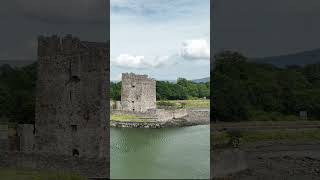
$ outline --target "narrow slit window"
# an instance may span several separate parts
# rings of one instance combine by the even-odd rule
[[[71,125],[71,128],[72,132],[77,132],[77,125]]]
[[[77,149],[73,149],[72,153],[74,157],[75,156],[79,156],[79,151]]]

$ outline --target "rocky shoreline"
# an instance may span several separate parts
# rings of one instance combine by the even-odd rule
[[[156,129],[156,128],[177,127],[192,126],[197,125],[201,125],[210,124],[210,111],[201,111],[195,110],[193,111],[189,111],[187,116],[183,118],[168,120],[170,121],[155,121],[143,122],[117,121],[111,120],[110,123],[110,127],[131,128],[152,128]]]
[[[111,120],[110,123],[110,127],[128,128],[161,128],[163,127],[162,123],[154,122],[129,122],[115,121]]]
[[[211,169],[213,177],[211,179],[249,180],[254,179],[273,179],[277,180],[288,179],[320,179],[320,147],[319,142],[311,142],[291,143],[286,141],[279,143],[260,143],[254,146],[243,147],[238,150],[230,150],[226,149],[222,154],[217,153],[215,149],[212,153],[214,154],[212,160],[214,165],[212,169]]]
[[[127,122],[111,121],[110,123],[110,127],[125,128],[149,128],[154,129],[158,128],[177,127],[191,126],[198,125],[202,125],[209,124],[209,121],[190,121],[183,119],[176,119],[171,121],[165,122]]]

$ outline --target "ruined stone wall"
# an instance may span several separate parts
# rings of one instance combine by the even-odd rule
[[[177,119],[182,118],[188,115],[187,110],[185,109],[168,110],[163,109],[157,109],[157,113],[156,111],[158,121],[169,121],[173,119]]]
[[[122,110],[121,101],[118,101],[110,100],[110,104],[111,110]]]
[[[149,109],[155,109],[156,107],[156,82],[154,79],[150,79],[147,75],[136,75],[132,73],[126,73],[122,74],[122,79],[121,100],[122,110],[127,111],[133,111],[144,112],[148,110]]]
[[[208,109],[206,110],[188,110],[188,116],[186,118],[187,120],[194,121],[210,121],[210,110]]]
[[[156,119],[157,117],[156,111],[158,110],[151,110],[143,112],[131,111],[116,110],[112,110],[112,114],[119,114],[124,115],[122,114],[136,116],[144,117],[148,117]]]
[[[8,132],[8,125],[0,125],[0,152],[3,152],[8,150],[9,148]]]
[[[108,148],[107,144],[109,140],[108,133],[108,118],[109,104],[107,100],[107,87],[109,79],[107,66],[109,54],[108,46],[106,43],[104,47],[94,47],[94,43],[81,42],[80,40],[71,36],[67,36],[61,39],[55,36],[46,38],[44,37],[39,37],[38,48],[38,71],[35,128],[35,147],[36,151],[52,154],[67,155],[79,155],[80,157],[105,158],[107,154]],[[96,45],[101,46],[101,43]]]
[[[111,110],[116,109],[116,106],[115,101],[111,100],[110,101],[110,108]]]
[[[34,125],[32,124],[18,124],[17,129],[17,135],[19,139],[19,150],[23,152],[29,153],[34,151],[35,147],[34,136]]]
[[[177,109],[173,110],[161,109],[152,109],[154,110],[149,110],[144,112],[140,112],[134,111],[136,112],[131,111],[113,110],[112,111],[113,114],[123,114],[136,116],[141,117],[149,118],[149,120],[153,119],[151,120],[162,122],[169,121],[175,119],[183,118],[187,116],[188,116],[188,111],[185,109]]]
[[[122,110],[121,101],[116,101],[115,104],[116,110]]]

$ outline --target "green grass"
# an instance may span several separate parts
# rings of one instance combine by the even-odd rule
[[[283,140],[295,142],[308,141],[312,140],[313,141],[320,141],[320,130],[316,129],[316,130],[312,129],[314,130],[281,130],[261,131],[241,132],[240,143],[241,145],[258,142],[265,141],[270,141],[274,142]],[[217,132],[211,135],[213,139],[213,145],[226,144],[228,143],[231,137],[230,137],[228,133],[224,132]]]
[[[166,104],[162,102],[168,102],[168,104],[173,104],[177,107],[190,108],[210,108],[210,100],[206,100],[202,99],[200,100],[174,100],[158,101],[157,104],[159,105],[164,104]]]
[[[294,115],[287,115],[277,112],[268,112],[256,110],[251,110],[249,114],[250,114],[249,120],[252,121],[298,121],[300,120],[298,116]]]
[[[72,174],[63,172],[42,172],[31,170],[26,170],[0,169],[0,175],[1,179],[10,180],[85,180],[86,178],[79,175]]]
[[[143,117],[131,115],[123,114],[112,114],[111,117],[111,121],[126,122],[150,122],[150,120],[146,119],[143,118]]]

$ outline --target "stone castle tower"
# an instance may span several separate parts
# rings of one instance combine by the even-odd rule
[[[103,43],[87,42],[81,41],[77,38],[68,35],[62,38],[57,36],[47,37],[40,36],[38,39],[38,71],[35,126],[35,151],[51,154],[66,155],[93,158],[106,158],[108,151],[109,132],[108,125],[109,114],[108,109],[107,89],[109,82],[109,71],[108,67],[109,59],[109,43]]]
[[[121,100],[122,110],[126,111],[145,112],[151,109],[156,109],[156,82],[154,79],[150,79],[147,75],[136,75],[132,73],[123,73],[122,75],[122,79]]]

